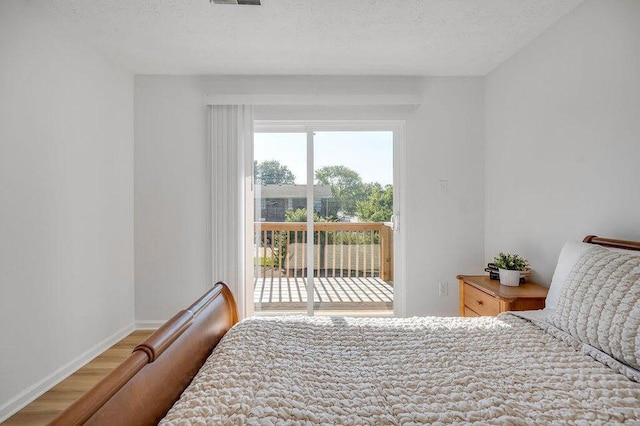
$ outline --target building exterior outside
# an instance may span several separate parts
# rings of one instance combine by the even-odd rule
[[[281,185],[257,185],[255,193],[255,222],[285,222],[286,210],[294,210],[306,208],[307,200],[307,185],[285,184]],[[328,216],[329,208],[329,200],[332,199],[332,190],[330,185],[314,185],[314,213],[322,217]]]

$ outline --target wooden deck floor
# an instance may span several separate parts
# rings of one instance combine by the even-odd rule
[[[314,299],[315,308],[321,310],[339,311],[344,310],[355,311],[359,310],[386,311],[393,311],[393,284],[376,277],[314,277],[315,286]],[[302,277],[278,278],[256,278],[254,286],[254,297],[255,311],[306,311],[307,296],[306,291],[306,279]]]

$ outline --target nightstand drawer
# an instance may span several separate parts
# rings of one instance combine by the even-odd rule
[[[459,285],[459,311],[461,316],[495,316],[502,312],[540,309],[544,308],[548,289],[532,282],[526,282],[516,287],[503,286],[497,280],[492,280],[487,276],[458,275]]]
[[[468,307],[469,306],[464,306],[464,317],[479,317],[480,315],[475,312]]]
[[[482,316],[494,316],[500,313],[500,304],[498,300],[468,284],[465,284],[464,293],[464,305],[476,313]]]

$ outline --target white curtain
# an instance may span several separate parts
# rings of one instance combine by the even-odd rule
[[[253,107],[245,105],[208,105],[211,148],[211,176],[212,198],[211,212],[212,220],[212,282],[224,281],[230,286],[238,303],[241,318],[245,316],[246,300],[253,300],[245,294],[247,243],[253,240],[253,225],[245,219],[245,212],[252,211],[252,204],[253,132]]]

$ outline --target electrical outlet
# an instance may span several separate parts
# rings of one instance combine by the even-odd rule
[[[447,194],[449,191],[449,181],[447,180],[439,180],[439,192],[442,194]]]
[[[439,296],[447,296],[448,294],[448,284],[445,282],[440,282],[439,284],[438,282]]]

